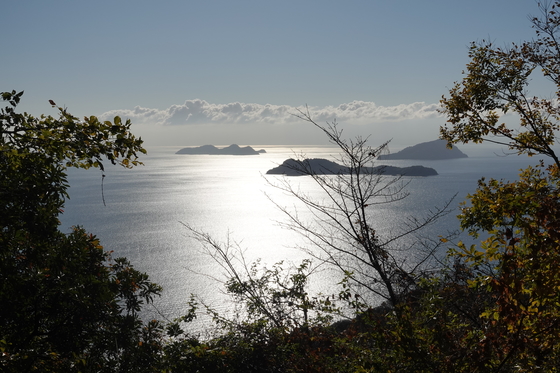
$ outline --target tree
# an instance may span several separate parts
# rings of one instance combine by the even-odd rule
[[[488,42],[472,43],[469,54],[471,61],[467,66],[466,77],[449,91],[449,96],[442,99],[442,112],[447,115],[447,124],[441,128],[441,136],[451,144],[459,142],[490,142],[505,145],[518,154],[537,155],[546,157],[535,166],[521,171],[519,180],[512,182],[482,179],[476,192],[469,196],[469,204],[464,205],[460,218],[462,227],[476,238],[483,231],[488,237],[477,246],[467,246],[460,244],[455,254],[473,265],[487,267],[471,283],[472,287],[489,289],[495,302],[490,302],[480,316],[492,322],[494,331],[485,335],[484,346],[488,351],[494,350],[486,365],[496,370],[516,367],[524,371],[552,371],[559,364],[558,343],[560,335],[560,279],[557,269],[560,264],[560,196],[559,159],[554,148],[558,141],[560,110],[558,103],[560,96],[560,45],[558,41],[560,23],[559,2],[538,4],[543,15],[531,19],[537,36],[536,40],[505,48],[498,48]],[[531,97],[528,90],[533,76],[540,71],[556,88],[556,98]],[[512,112],[519,125],[513,125],[502,117]]]
[[[410,217],[400,222],[400,231],[393,235],[375,229],[375,207],[406,198],[407,178],[386,176],[382,169],[371,167],[379,154],[386,150],[387,142],[376,148],[367,145],[367,139],[345,140],[335,122],[324,127],[315,123],[307,112],[301,112],[301,118],[318,127],[342,152],[338,161],[349,174],[328,170],[316,170],[302,157],[291,164],[295,173],[309,177],[318,185],[324,197],[312,198],[285,178],[271,180],[272,185],[299,200],[312,213],[312,221],[300,219],[298,213],[276,204],[288,217],[287,228],[300,232],[313,245],[307,252],[321,263],[339,270],[342,288],[338,294],[310,295],[306,287],[308,278],[313,271],[310,260],[287,272],[280,263],[268,268],[246,262],[239,248],[218,242],[208,234],[186,225],[191,235],[204,245],[208,254],[223,268],[227,278],[224,282],[227,291],[240,307],[239,318],[230,319],[210,310],[224,335],[211,341],[212,351],[222,347],[224,356],[237,356],[245,362],[259,360],[257,371],[274,371],[289,362],[288,367],[294,371],[367,371],[365,367],[390,367],[398,349],[411,366],[431,371],[433,365],[427,350],[415,340],[413,325],[409,316],[409,302],[418,302],[421,280],[428,275],[442,240],[423,240],[419,232],[447,213],[450,201],[421,218]],[[376,322],[388,324],[379,315],[395,312],[396,327],[392,331],[398,330],[399,338],[385,356],[381,351],[386,349],[385,341],[389,338],[384,329],[361,322],[365,329],[341,334],[332,324],[334,318],[363,314],[362,321],[370,314],[376,315]],[[187,339],[183,346],[172,350],[192,363],[187,357],[200,348]],[[223,364],[234,364],[227,357]]]
[[[440,129],[441,137],[448,141],[449,145],[459,142],[468,143],[490,142],[507,146],[519,154],[535,155],[540,154],[551,158],[557,168],[560,162],[552,146],[557,142],[556,133],[560,128],[558,123],[560,111],[554,100],[531,96],[528,89],[533,74],[540,69],[543,75],[557,87],[560,87],[560,52],[557,38],[560,25],[557,8],[560,4],[556,2],[550,6],[546,3],[539,5],[544,17],[533,17],[532,22],[538,38],[534,41],[516,44],[507,49],[496,47],[490,42],[472,43],[469,54],[471,61],[467,66],[466,77],[451,89],[448,97],[443,97],[441,101],[443,113],[447,116],[447,124]],[[510,112],[517,116],[520,124],[516,127],[500,121],[504,115]]]
[[[395,307],[400,303],[401,295],[413,290],[426,267],[434,259],[441,242],[422,239],[420,234],[422,230],[449,212],[450,199],[440,208],[435,208],[423,217],[408,217],[394,224],[399,228],[392,234],[376,230],[375,221],[376,207],[397,202],[407,197],[406,187],[410,181],[401,176],[391,177],[383,174],[383,169],[372,167],[378,156],[387,150],[388,142],[374,148],[367,145],[368,139],[359,137],[353,140],[344,139],[336,121],[323,126],[316,123],[307,111],[301,111],[298,117],[314,125],[324,133],[332,144],[337,145],[341,153],[336,161],[347,170],[349,174],[342,174],[334,171],[325,173],[314,169],[301,157],[291,165],[298,173],[310,177],[323,193],[324,197],[314,199],[297,188],[286,178],[269,181],[274,186],[301,201],[314,218],[312,222],[302,220],[296,212],[276,204],[288,217],[288,222],[283,225],[302,234],[313,246],[307,251],[313,256],[337,268],[347,277],[347,284],[363,298],[368,306],[375,305],[380,299]],[[405,243],[407,238],[413,243]]]
[[[94,115],[80,120],[58,106],[59,117],[46,116],[36,117],[15,111],[23,92],[2,92],[2,99],[9,104],[0,111],[0,305],[0,366],[2,371],[126,371],[133,368],[149,370],[155,360],[160,326],[156,323],[143,324],[138,314],[144,302],[150,302],[160,291],[160,287],[150,282],[147,275],[136,271],[125,258],[111,259],[110,252],[104,250],[96,237],[77,226],[68,235],[60,231],[58,218],[68,194],[66,167],[97,168],[104,169],[103,159],[129,168],[138,164],[137,153],[145,153],[141,139],[136,139],[129,131],[130,121],[123,123],[118,116],[111,122],[100,122]]]

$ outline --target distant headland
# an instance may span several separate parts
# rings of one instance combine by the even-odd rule
[[[393,154],[379,155],[378,160],[402,160],[406,159],[421,160],[441,160],[461,158],[465,158],[469,157],[455,146],[451,149],[446,148],[447,142],[444,140],[439,139],[433,141],[421,143],[416,145],[405,148],[402,150]]]
[[[290,158],[286,160],[279,166],[267,171],[266,174],[293,176],[300,176],[307,175],[311,173],[321,175],[349,174],[349,169],[346,167],[325,159],[313,159],[295,160]],[[435,169],[422,166],[398,167],[381,165],[373,167],[364,167],[361,172],[391,176],[395,176],[399,175],[406,176],[433,176],[438,174]]]
[[[193,154],[216,155],[257,155],[261,153],[266,153],[266,151],[262,149],[257,151],[250,147],[251,146],[241,147],[235,144],[233,144],[224,148],[218,148],[212,145],[206,145],[198,147],[189,147],[181,149],[175,153],[178,154]]]

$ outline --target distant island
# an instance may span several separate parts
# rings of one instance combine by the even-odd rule
[[[218,148],[212,145],[206,145],[198,147],[189,147],[181,149],[175,153],[178,154],[193,154],[216,155],[257,155],[261,153],[266,153],[266,151],[262,149],[257,151],[250,147],[251,146],[241,147],[235,144],[233,144],[224,148]]]
[[[313,159],[295,160],[290,158],[286,160],[279,166],[267,171],[265,174],[293,176],[298,176],[307,175],[306,171],[321,175],[349,174],[349,169],[346,167],[325,159]],[[373,167],[363,167],[362,172],[391,176],[401,175],[406,176],[433,176],[438,174],[435,169],[422,166],[398,167],[381,165]]]
[[[421,143],[416,145],[405,148],[398,152],[391,154],[381,155],[377,158],[380,160],[402,160],[406,159],[421,160],[441,160],[461,158],[467,158],[468,156],[461,151],[455,146],[451,149],[446,148],[447,142],[444,140],[439,139],[433,141]]]

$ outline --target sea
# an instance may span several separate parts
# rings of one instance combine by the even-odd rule
[[[283,262],[284,266],[297,265],[310,256],[307,250],[313,250],[303,236],[285,226],[289,219],[283,210],[298,214],[302,220],[313,224],[315,217],[293,196],[274,186],[286,180],[299,193],[323,201],[325,196],[310,177],[283,177],[275,175],[266,175],[266,171],[293,157],[337,159],[339,148],[325,146],[251,146],[257,150],[264,149],[267,153],[245,156],[217,155],[185,155],[175,154],[181,147],[152,147],[140,159],[145,165],[129,169],[105,164],[105,176],[97,169],[84,170],[68,169],[69,197],[60,218],[62,231],[68,231],[74,226],[81,226],[98,237],[105,249],[113,251],[113,257],[127,257],[135,268],[148,274],[150,279],[163,287],[162,295],[144,309],[144,317],[171,320],[185,314],[192,293],[209,306],[220,311],[230,310],[232,305],[224,287],[227,276],[220,264],[209,255],[208,248],[193,236],[186,225],[206,234],[217,242],[226,246],[239,258],[241,252],[247,264],[260,260],[260,266]],[[537,163],[536,159],[512,155],[506,156],[500,151],[480,151],[471,147],[466,158],[435,161],[389,160],[376,163],[398,166],[421,165],[434,168],[439,175],[427,177],[403,177],[408,197],[390,204],[370,207],[375,230],[383,237],[399,234],[412,219],[421,219],[450,201],[449,214],[426,228],[421,234],[434,240],[459,229],[459,205],[469,193],[473,193],[482,177],[515,181],[521,168]],[[341,279],[341,273],[320,266],[310,278],[310,291],[325,294],[333,291]],[[456,239],[466,239],[464,233]]]

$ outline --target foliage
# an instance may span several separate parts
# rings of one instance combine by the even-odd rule
[[[560,331],[560,279],[557,269],[560,264],[559,207],[559,160],[554,148],[557,138],[559,117],[558,96],[560,92],[560,48],[557,39],[560,22],[558,10],[560,2],[539,4],[543,17],[531,19],[537,35],[537,40],[513,46],[509,49],[497,48],[490,43],[472,44],[470,53],[471,61],[467,67],[466,77],[450,91],[450,98],[442,98],[443,112],[448,116],[448,125],[441,128],[441,136],[450,143],[488,141],[507,145],[519,154],[546,156],[551,162],[547,165],[542,161],[536,166],[522,170],[517,181],[480,180],[478,189],[464,206],[460,218],[462,227],[476,238],[482,231],[487,236],[478,247],[460,244],[453,254],[469,263],[482,269],[470,282],[472,289],[485,289],[494,298],[479,315],[488,326],[484,333],[484,346],[492,353],[485,365],[496,370],[511,370],[514,366],[521,371],[554,371],[558,365],[558,355]],[[530,97],[528,91],[532,76],[539,70],[555,85],[557,98],[553,99]],[[500,120],[508,112],[516,113],[519,124],[517,128]]]
[[[533,76],[538,70],[558,88],[560,84],[560,66],[557,61],[560,56],[558,48],[557,35],[560,24],[557,1],[549,7],[546,3],[539,5],[543,13],[543,18],[533,17],[532,20],[538,39],[518,45],[514,43],[510,48],[495,47],[491,42],[471,43],[469,55],[471,61],[467,66],[466,77],[451,89],[448,97],[443,97],[441,101],[443,113],[447,115],[448,125],[440,127],[441,137],[449,142],[450,147],[452,143],[463,142],[480,143],[484,141],[505,145],[519,154],[535,155],[539,154],[551,157],[557,168],[560,164],[553,147],[557,140],[556,133],[560,128],[558,123],[560,110],[555,100],[530,96],[528,88]],[[519,121],[519,127],[509,125],[502,121],[503,114],[513,113]]]
[[[166,365],[180,370],[233,372],[242,371],[267,372],[336,372],[355,371],[357,364],[368,367],[371,360],[364,348],[371,339],[367,334],[351,330],[352,320],[334,321],[343,317],[342,308],[347,304],[357,309],[364,306],[347,285],[348,277],[343,280],[342,291],[338,294],[319,294],[312,296],[308,293],[308,280],[315,270],[311,260],[305,259],[300,265],[287,267],[281,262],[269,267],[262,265],[259,260],[249,264],[240,248],[229,241],[223,243],[189,225],[185,225],[191,235],[201,243],[204,250],[224,271],[225,280],[221,281],[232,302],[228,312],[221,313],[205,305],[203,300],[192,298],[189,315],[179,321],[193,321],[192,313],[201,301],[204,311],[212,316],[217,332],[211,340],[203,341],[183,332],[183,326],[175,325],[174,330],[176,339],[166,347]]]
[[[314,325],[331,322],[334,315],[341,312],[332,301],[310,296],[307,290],[308,279],[315,269],[310,259],[306,259],[298,266],[286,268],[283,262],[276,263],[270,268],[260,265],[260,259],[250,264],[246,260],[242,250],[228,241],[224,243],[217,241],[210,235],[200,231],[189,225],[184,225],[193,237],[201,243],[206,254],[214,260],[224,271],[225,280],[223,284],[226,291],[232,298],[233,304],[240,305],[241,309],[235,310],[241,315],[232,315],[246,322],[262,322],[276,328],[288,330],[296,328],[307,328]],[[235,324],[235,322],[222,317],[215,312],[211,312],[224,327]]]
[[[130,122],[123,123],[118,117],[112,122],[101,122],[94,116],[80,120],[59,107],[59,117],[43,116],[39,118],[15,111],[23,92],[2,92],[2,98],[9,103],[0,113],[0,305],[0,336],[2,352],[0,366],[2,371],[128,371],[134,367],[141,371],[150,371],[157,358],[161,328],[157,322],[143,323],[138,315],[142,305],[160,292],[160,287],[150,282],[146,274],[135,271],[125,258],[111,259],[110,252],[105,251],[96,237],[76,226],[68,235],[58,229],[58,216],[68,195],[68,185],[65,171],[67,167],[97,167],[103,170],[103,158],[126,167],[137,166],[136,153],[145,153],[141,141],[129,133]]]
[[[487,342],[499,344],[504,354],[503,363],[514,358],[521,362],[521,366],[531,367],[545,365],[548,360],[557,361],[556,352],[560,335],[560,299],[558,295],[560,279],[557,269],[560,264],[560,248],[559,223],[560,203],[558,195],[558,178],[539,168],[529,167],[521,173],[518,181],[509,183],[492,180],[488,182],[481,181],[477,192],[470,196],[471,206],[465,207],[460,217],[463,226],[476,236],[483,230],[490,236],[480,243],[480,247],[460,245],[456,255],[463,258],[468,263],[479,266],[484,265],[490,269],[481,272],[471,283],[472,287],[488,289],[496,298],[480,315],[501,327],[501,332],[494,335],[498,340]]]

